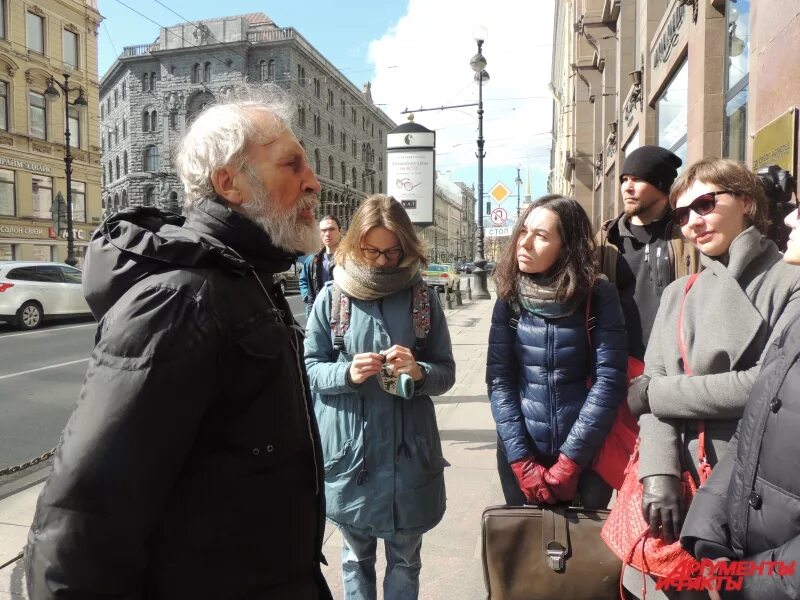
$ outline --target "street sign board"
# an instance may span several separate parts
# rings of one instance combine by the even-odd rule
[[[509,197],[511,193],[511,191],[506,185],[501,182],[499,182],[490,189],[489,194],[498,204],[502,203],[505,199]]]
[[[507,220],[508,216],[507,211],[500,206],[492,211],[490,216],[492,223],[496,226],[501,226],[505,224]]]
[[[487,231],[487,237],[493,238],[506,237],[511,236],[511,227],[490,227]]]

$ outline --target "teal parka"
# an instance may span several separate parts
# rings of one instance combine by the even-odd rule
[[[328,282],[317,298],[306,327],[305,361],[321,436],[324,460],[327,517],[337,524],[377,537],[385,537],[396,533],[420,534],[434,527],[441,519],[445,511],[444,459],[431,395],[442,395],[454,385],[455,367],[447,324],[437,295],[429,290],[431,313],[431,329],[423,349],[415,352],[415,357],[426,376],[409,400],[386,393],[375,375],[360,385],[347,385],[346,376],[354,354],[385,350],[397,344],[414,350],[415,340],[411,307],[411,288],[386,297],[381,301],[351,300],[350,325],[344,337],[344,351],[334,350],[330,324],[332,282]]]

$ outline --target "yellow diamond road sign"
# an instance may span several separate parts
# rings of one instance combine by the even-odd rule
[[[498,204],[502,203],[511,193],[511,191],[506,185],[501,182],[499,182],[490,189],[489,194]]]

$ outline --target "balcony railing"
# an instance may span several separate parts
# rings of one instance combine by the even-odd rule
[[[151,53],[160,49],[159,43],[157,42],[155,43],[124,47],[122,57],[128,57],[143,56]]]

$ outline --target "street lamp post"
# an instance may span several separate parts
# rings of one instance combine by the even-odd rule
[[[65,97],[65,154],[64,158],[66,179],[67,205],[67,256],[65,263],[74,267],[78,262],[75,256],[74,247],[73,214],[73,205],[71,184],[72,172],[72,159],[70,142],[69,113],[70,106],[85,107],[87,103],[81,86],[69,88],[69,73],[63,73],[64,82],[63,84],[54,78],[51,78],[44,93],[49,98],[59,98],[59,93],[54,84],[58,86],[63,92]],[[69,99],[69,92],[78,91],[79,95],[71,105]]]
[[[487,283],[487,273],[484,268],[486,261],[484,253],[484,230],[483,223],[484,215],[483,192],[483,160],[485,156],[484,148],[482,87],[484,83],[489,81],[489,74],[485,69],[487,62],[482,53],[482,46],[486,38],[487,33],[484,27],[478,27],[474,32],[474,37],[477,43],[478,52],[470,61],[470,65],[475,73],[474,77],[478,84],[479,93],[478,106],[478,135],[477,144],[478,150],[477,154],[478,162],[478,190],[479,208],[478,225],[477,256],[474,261],[475,267],[474,272],[476,284],[473,294],[477,299],[490,299]]]
[[[515,183],[517,187],[517,216],[519,219],[520,213],[520,188],[522,181],[520,174],[520,168],[518,165],[517,170],[517,176],[515,180]]]

